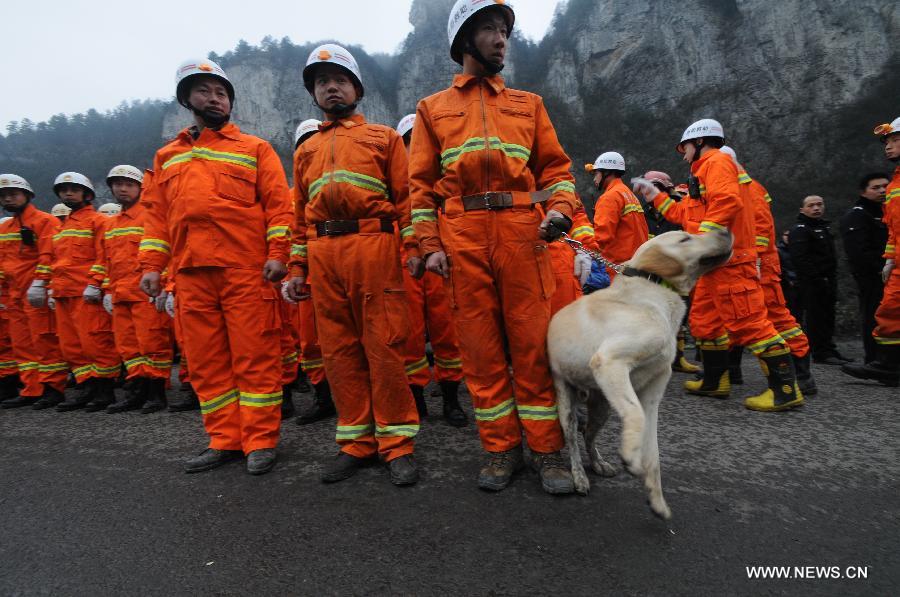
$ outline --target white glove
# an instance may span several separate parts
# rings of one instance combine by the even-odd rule
[[[47,305],[50,310],[55,311],[56,306],[56,302],[54,298],[53,297],[53,293],[52,289],[49,289],[47,295]]]
[[[47,296],[48,292],[46,287],[47,281],[45,280],[34,280],[27,291],[26,296],[28,303],[33,307],[38,308],[44,306],[47,300]]]
[[[892,272],[895,267],[895,261],[891,259],[887,259],[884,267],[882,271],[882,280],[886,284]]]
[[[154,304],[155,309],[160,313],[166,311],[166,304],[169,294],[169,293],[163,290],[155,297],[150,297],[150,302]]]
[[[281,285],[281,295],[285,301],[291,304],[297,304],[297,301],[291,299],[288,293],[288,281],[283,281]]]
[[[591,273],[592,262],[592,258],[585,253],[577,252],[574,259],[574,275],[579,281],[580,286],[584,286],[588,279]]]
[[[83,299],[88,302],[99,303],[102,299],[103,291],[99,287],[92,285],[87,285],[83,293]]]
[[[648,180],[640,177],[630,179],[634,192],[643,196],[646,202],[652,204],[654,198],[662,192]]]
[[[167,293],[165,304],[165,310],[168,315],[174,319],[176,315],[176,310],[175,295],[172,293]]]
[[[113,305],[112,298],[111,294],[106,293],[108,294],[104,294],[102,301],[103,307],[110,315],[112,315],[113,309]]]

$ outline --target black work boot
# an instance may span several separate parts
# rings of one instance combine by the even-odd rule
[[[261,475],[270,472],[275,465],[277,457],[275,448],[262,448],[250,452],[247,456],[247,472],[252,475]]]
[[[732,346],[728,352],[728,361],[729,381],[731,385],[743,385],[742,368],[742,359],[744,352],[744,348],[741,346]]]
[[[67,412],[77,410],[83,408],[93,399],[96,386],[97,378],[90,378],[81,383],[80,387],[76,386],[76,391],[56,407],[57,412]]]
[[[126,390],[125,399],[121,401],[108,406],[105,412],[112,414],[140,409],[146,401],[149,388],[148,385],[149,379],[144,377],[135,377],[125,384]]]
[[[479,472],[478,483],[479,488],[491,491],[500,491],[508,486],[514,474],[522,468],[524,464],[522,446],[520,445],[508,451],[489,453],[489,458]]]
[[[794,408],[804,404],[804,398],[798,387],[789,351],[785,348],[783,353],[772,355],[763,354],[758,356],[762,370],[767,379],[768,387],[763,393],[745,399],[744,404],[747,409],[765,412],[776,412]]]
[[[7,409],[18,408],[31,405],[32,407],[39,402],[41,397],[33,396],[27,396],[17,395],[0,402],[0,408]]]
[[[167,404],[166,391],[166,379],[160,378],[151,378],[146,381],[147,391],[147,400],[141,409],[141,414],[148,414],[166,409]]]
[[[729,350],[714,350],[702,349],[703,377],[698,380],[688,380],[684,382],[684,388],[687,393],[703,396],[726,398],[730,395],[730,382],[728,366]]]
[[[428,413],[427,404],[425,403],[424,392],[424,387],[418,385],[410,384],[409,387],[412,394],[413,395],[420,420],[424,420]]]
[[[320,420],[332,417],[337,413],[332,398],[330,387],[326,379],[321,382],[314,385],[315,397],[315,401],[312,407],[295,418],[298,425],[304,425],[314,423]]]
[[[20,380],[18,374],[11,375],[0,378],[0,403],[16,398],[19,394]]]
[[[64,401],[64,393],[46,384],[44,384],[44,390],[42,395],[32,406],[32,410],[41,410],[54,407]]]
[[[456,381],[441,381],[439,384],[443,400],[443,415],[448,424],[455,427],[462,427],[466,425],[468,421],[467,416],[460,406],[458,398],[458,391],[460,383]]]
[[[676,354],[671,367],[672,371],[686,373],[696,373],[700,372],[700,367],[688,361],[684,354],[685,346],[684,334],[681,330],[676,339]]]
[[[195,473],[207,471],[241,458],[244,453],[240,450],[219,450],[208,448],[199,455],[185,462],[185,473]]]
[[[803,357],[799,357],[792,355],[792,359],[796,375],[797,384],[801,392],[804,396],[808,396],[817,394],[817,387],[812,375],[810,368],[811,355],[808,351]]]
[[[312,387],[311,387],[307,376],[301,365],[298,364],[297,377],[294,383],[294,389],[299,393],[308,393],[312,391]]]
[[[293,400],[292,389],[291,385],[283,385],[283,397],[281,407],[281,416],[282,420],[285,420],[295,416],[296,412],[295,405]]]
[[[415,484],[419,478],[419,473],[411,453],[391,460],[388,464],[391,482],[397,486],[410,486]]]
[[[900,345],[878,345],[878,358],[871,363],[860,365],[843,364],[840,369],[845,373],[859,379],[875,380],[889,387],[897,387],[900,383]]]
[[[321,476],[321,481],[325,483],[331,483],[341,481],[351,477],[361,468],[373,462],[373,458],[361,458],[353,456],[344,452],[339,452],[335,459],[323,468]]]
[[[114,390],[116,382],[116,378],[97,378],[95,381],[95,390],[90,401],[85,407],[85,412],[95,412],[106,409],[115,402],[115,395]]]
[[[170,402],[168,408],[169,412],[181,412],[195,410],[199,410],[200,406],[199,399],[191,384],[188,382],[181,383],[178,397],[174,400]]]

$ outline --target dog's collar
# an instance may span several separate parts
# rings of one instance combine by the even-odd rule
[[[628,266],[625,266],[621,273],[623,275],[629,277],[635,277],[645,279],[656,284],[668,286],[664,279],[658,275],[653,273]]]

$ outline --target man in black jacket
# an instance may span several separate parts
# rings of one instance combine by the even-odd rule
[[[835,306],[837,294],[837,283],[836,274],[837,264],[834,240],[829,227],[831,223],[823,218],[825,209],[823,197],[813,195],[804,198],[796,223],[789,232],[788,248],[795,268],[802,306],[802,326],[810,341],[813,362],[834,365],[852,361],[841,356],[832,340],[835,322]]]
[[[860,197],[854,207],[847,211],[840,221],[840,230],[850,269],[858,287],[861,329],[866,363],[874,361],[877,355],[876,344],[872,335],[875,324],[875,313],[882,298],[884,286],[881,275],[885,262],[882,256],[888,235],[887,227],[882,221],[886,189],[890,179],[885,173],[874,173],[866,176],[859,182]]]

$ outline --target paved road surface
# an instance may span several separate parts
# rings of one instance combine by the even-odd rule
[[[326,486],[318,481],[319,463],[335,452],[331,422],[301,428],[285,422],[280,462],[273,473],[259,478],[246,475],[240,462],[199,476],[181,473],[182,459],[203,449],[204,437],[197,412],[116,415],[18,410],[0,411],[0,594],[55,595],[498,594],[719,595],[723,594],[896,595],[900,589],[900,391],[845,379],[835,368],[814,366],[822,392],[800,411],[770,415],[745,411],[736,397],[725,401],[682,396],[676,373],[662,407],[660,436],[664,487],[674,518],[667,524],[652,517],[637,481],[623,474],[613,479],[594,478],[591,496],[555,498],[541,493],[533,472],[524,474],[499,495],[480,492],[473,483],[481,455],[475,429],[455,430],[434,417],[426,421],[418,442],[418,459],[425,476],[415,488],[395,489],[382,468],[372,468],[341,484]],[[747,565],[869,567],[867,580],[747,580]],[[745,357],[746,393],[764,385],[757,366]],[[618,422],[607,437],[607,456],[617,462]],[[439,411],[439,398],[430,398],[433,411]],[[841,347],[858,357],[855,344]]]

